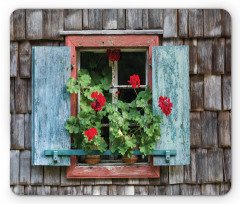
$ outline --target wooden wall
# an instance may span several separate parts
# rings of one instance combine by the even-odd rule
[[[231,184],[231,16],[224,10],[189,9],[118,9],[106,10],[100,9],[53,10],[30,9],[32,10],[17,10],[12,13],[10,20],[10,111],[11,114],[10,179],[11,188],[16,194],[35,195],[222,195],[229,191]],[[161,177],[157,179],[66,179],[66,167],[58,167],[31,166],[31,81],[31,46],[64,46],[64,37],[58,34],[58,30],[87,30],[85,29],[95,30],[110,29],[119,30],[164,29],[162,45],[190,45],[190,96],[191,110],[190,114],[191,126],[191,165],[183,166],[161,167]]]

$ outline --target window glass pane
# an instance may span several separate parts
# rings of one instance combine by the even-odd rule
[[[134,75],[139,75],[140,79],[140,83],[141,85],[145,85],[146,83],[145,79],[146,77],[145,69],[146,65],[146,56],[145,52],[121,52],[120,60],[118,62],[118,84],[121,85],[127,85],[131,75],[136,74]]]
[[[135,91],[132,88],[122,89],[123,88],[119,89],[118,100],[121,100],[125,102],[130,103],[135,99],[136,99],[136,95]],[[136,88],[138,89],[135,89],[137,93],[138,93],[142,90],[144,89]]]

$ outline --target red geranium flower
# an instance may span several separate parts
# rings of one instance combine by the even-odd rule
[[[134,74],[135,75],[130,76],[130,81],[128,81],[130,85],[131,83],[132,87],[132,88],[136,88],[138,86],[139,89],[140,85],[140,80],[139,76]]]
[[[114,49],[116,50],[110,51],[112,50],[108,49],[107,52],[106,52],[109,57],[109,60],[112,61],[118,61],[120,58],[120,50]]]
[[[121,91],[116,91],[115,94],[119,94],[120,92]]]
[[[89,141],[93,140],[94,136],[98,134],[97,131],[97,129],[95,128],[90,128],[90,129],[85,131],[85,135],[88,137],[88,141]]]
[[[105,98],[101,93],[98,94],[97,90],[96,92],[92,92],[91,97],[96,101],[93,103],[91,103],[92,110],[93,108],[95,111],[99,111],[101,110],[103,106],[105,106],[106,99]]]
[[[159,99],[159,106],[162,110],[165,115],[168,116],[171,112],[172,109],[171,109],[173,105],[172,104],[171,102],[170,104],[170,99],[167,97],[160,96]]]

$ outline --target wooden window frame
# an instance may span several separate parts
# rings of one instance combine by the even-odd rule
[[[124,48],[148,48],[148,83],[150,88],[152,88],[152,70],[151,66],[152,60],[152,46],[159,46],[159,35],[98,35],[94,36],[82,35],[76,36],[65,36],[65,45],[71,47],[71,65],[72,63],[71,77],[77,78],[78,66],[77,50],[80,48],[109,48],[113,47]],[[67,178],[156,178],[160,177],[160,166],[153,166],[153,158],[154,157],[150,156],[150,161],[149,165],[145,165],[133,166],[129,165],[123,166],[76,166],[77,156],[71,156],[71,165],[67,169]],[[77,94],[71,94],[71,116],[77,116],[78,106],[78,98]]]

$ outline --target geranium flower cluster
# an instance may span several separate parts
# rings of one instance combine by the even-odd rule
[[[93,140],[94,136],[98,134],[97,131],[97,129],[95,128],[90,128],[90,129],[85,131],[85,135],[88,137],[88,141],[89,141]]]
[[[167,97],[160,96],[159,99],[159,106],[162,110],[165,115],[168,116],[171,112],[172,109],[171,109],[173,105],[172,104],[170,101],[171,100]]]
[[[130,76],[130,81],[127,82],[133,86],[131,87],[135,89],[138,85],[138,89],[140,86],[140,80],[139,76],[134,74],[135,75]]]
[[[97,90],[96,92],[92,92],[91,97],[92,98],[96,101],[93,103],[91,103],[91,108],[96,111],[98,111],[102,110],[102,107],[105,106],[106,99],[105,98],[101,93],[98,94]]]
[[[108,49],[106,53],[107,53],[108,56],[110,61],[118,61],[120,58],[120,50],[114,49],[116,50],[111,51],[113,50]]]

